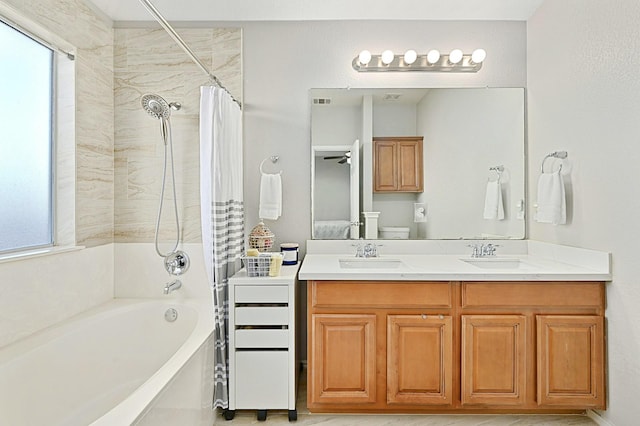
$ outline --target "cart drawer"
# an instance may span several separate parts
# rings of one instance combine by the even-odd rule
[[[287,329],[260,329],[256,330],[252,329],[241,329],[235,331],[235,348],[287,348],[288,346],[289,334]]]
[[[288,393],[289,374],[288,359],[289,353],[285,351],[240,351],[235,353],[236,364],[235,368],[236,374],[236,384],[235,388],[236,400],[236,409],[288,409]]]
[[[288,286],[272,286],[244,285],[235,285],[235,303],[288,303]]]
[[[289,311],[288,307],[272,306],[267,306],[265,307],[241,307],[235,308],[235,325],[288,325],[289,319]]]

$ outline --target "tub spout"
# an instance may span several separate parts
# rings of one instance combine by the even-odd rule
[[[180,288],[181,288],[182,284],[181,281],[176,279],[176,280],[166,284],[164,288],[164,294],[167,295],[172,292]]]

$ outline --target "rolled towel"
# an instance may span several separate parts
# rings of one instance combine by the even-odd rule
[[[265,174],[263,173],[261,177],[260,192],[259,217],[262,219],[277,220],[280,216],[282,212],[282,186],[280,174]]]
[[[549,223],[557,225],[566,223],[566,198],[563,178],[560,170],[550,173],[542,173],[538,181],[536,221],[540,223]]]
[[[504,208],[502,198],[501,183],[499,179],[494,181],[488,181],[486,189],[484,211],[483,218],[493,220],[504,220]]]

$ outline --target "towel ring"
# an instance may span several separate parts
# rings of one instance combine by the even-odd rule
[[[557,151],[549,154],[545,156],[542,162],[541,168],[541,172],[544,173],[544,166],[545,162],[548,158],[552,158],[565,159],[569,156],[567,151]],[[558,171],[562,171],[562,164],[560,164]]]
[[[263,159],[261,163],[260,164],[259,169],[262,174],[266,174],[265,173],[263,169],[263,166],[266,161],[269,160],[274,164],[279,160],[279,156],[271,156],[271,157]],[[281,174],[282,172],[282,170],[281,170],[276,173],[277,174]]]

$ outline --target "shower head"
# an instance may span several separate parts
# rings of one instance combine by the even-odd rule
[[[168,119],[170,115],[172,108],[177,110],[180,108],[180,104],[174,103],[168,104],[163,98],[158,95],[152,94],[145,94],[141,100],[141,104],[144,110],[152,116],[156,118],[161,118]]]

